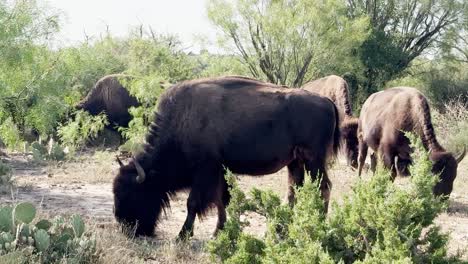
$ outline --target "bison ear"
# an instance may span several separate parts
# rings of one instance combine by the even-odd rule
[[[458,165],[461,161],[462,161],[466,153],[466,146],[464,146],[463,152],[459,155],[458,156],[456,159]]]
[[[121,167],[125,166],[124,165],[123,163],[117,155],[115,156],[116,160],[120,166]]]

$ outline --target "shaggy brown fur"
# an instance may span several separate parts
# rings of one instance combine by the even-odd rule
[[[327,160],[334,156],[339,146],[340,131],[338,125],[338,113],[336,107],[329,99],[298,89],[286,89],[275,85],[246,78],[234,77],[211,78],[184,82],[167,90],[160,100],[155,120],[150,126],[143,152],[138,155],[128,164],[121,167],[114,181],[113,187],[116,219],[127,226],[136,227],[136,235],[152,235],[156,222],[164,208],[169,205],[169,196],[183,189],[191,189],[187,203],[188,214],[179,236],[181,238],[192,235],[195,216],[204,214],[208,208],[215,206],[218,210],[218,221],[217,230],[223,227],[226,218],[225,207],[229,201],[229,195],[224,177],[224,167],[238,174],[261,175],[273,173],[288,165],[290,186],[289,191],[290,203],[294,200],[293,185],[302,184],[304,177],[304,166],[313,178],[322,177],[320,188],[326,203],[329,199],[331,184],[328,178],[326,168]],[[137,175],[142,175],[141,170],[145,175],[144,181]]]
[[[118,126],[127,127],[132,118],[132,117],[128,111],[130,107],[135,107],[140,105],[136,98],[129,94],[128,90],[119,83],[119,78],[131,78],[128,75],[116,74],[106,76],[99,80],[82,101],[77,104],[76,109],[82,109],[89,112],[92,115],[97,115],[103,112],[105,112],[111,127]]]
[[[349,96],[349,90],[347,82],[341,77],[335,75],[331,75],[326,77],[312,81],[304,85],[302,88],[311,92],[314,92],[331,99],[338,108],[340,116],[340,123],[342,139],[343,152],[346,157],[348,165],[354,168],[357,168],[358,150],[358,140],[357,136],[358,118],[352,117],[352,108]]]
[[[415,133],[420,138],[426,150],[430,151],[430,158],[433,162],[433,166],[432,170],[434,174],[440,174],[441,181],[434,187],[434,193],[438,195],[449,195],[453,187],[453,182],[456,177],[457,169],[457,162],[464,158],[464,153],[456,159],[453,155],[445,150],[437,141],[431,119],[429,106],[426,98],[417,89],[408,87],[396,87],[372,94],[366,101],[363,106],[361,112],[358,131],[359,137],[359,176],[367,155],[368,146],[381,158],[385,167],[391,169],[394,178],[397,174],[404,175],[408,175],[408,166],[411,162],[410,155],[412,151],[409,145],[409,141],[402,131],[407,131]],[[372,154],[371,159],[371,168],[375,170],[376,157]]]

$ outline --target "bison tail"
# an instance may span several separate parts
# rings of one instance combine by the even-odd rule
[[[339,148],[340,150],[341,138],[340,119],[338,110],[335,104],[333,102],[333,105],[335,113],[335,127],[333,139],[333,142],[332,155],[334,159],[338,154]]]
[[[428,104],[427,100],[424,96],[420,96],[421,105],[422,107],[421,120],[420,120],[422,127],[423,131],[422,140],[425,147],[429,150],[435,151],[440,151],[444,152],[445,150],[439,143],[436,137],[433,125],[432,124],[429,104]]]

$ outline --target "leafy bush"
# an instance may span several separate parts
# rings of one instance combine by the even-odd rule
[[[99,132],[103,130],[109,123],[105,114],[100,114],[96,116],[91,115],[85,111],[76,111],[75,117],[73,120],[69,120],[65,125],[59,126],[58,130],[58,134],[63,145],[73,148],[76,148],[84,146],[86,142],[90,139],[96,138],[98,136]]]
[[[61,217],[57,217],[50,221],[46,219],[35,221],[36,213],[35,207],[29,203],[20,203],[14,206],[6,206],[0,207],[0,263],[76,263],[91,262],[95,256],[96,246],[95,239],[85,234],[85,225],[80,216],[74,215],[67,219]]]
[[[227,263],[411,263],[445,263],[449,261],[458,262],[455,257],[451,258],[447,257],[447,247],[448,235],[441,233],[440,228],[434,224],[434,219],[446,206],[442,199],[433,195],[432,190],[437,180],[431,173],[431,164],[419,141],[415,146],[417,150],[414,154],[415,162],[411,169],[412,176],[409,186],[398,186],[393,183],[389,172],[381,169],[368,181],[359,180],[354,186],[351,194],[345,197],[341,205],[333,202],[331,213],[326,217],[317,182],[312,184],[308,176],[304,185],[296,190],[297,200],[294,208],[281,204],[279,197],[270,191],[251,190],[251,198],[247,198],[235,183],[232,175],[228,173],[226,177],[231,185],[232,200],[228,208],[229,218],[224,229],[217,238],[208,244],[208,249],[213,257]],[[242,228],[249,223],[241,221],[240,215],[248,210],[252,210],[265,216],[267,220],[267,230],[264,238],[256,238],[242,232]]]
[[[146,134],[148,130],[148,126],[150,119],[154,112],[153,108],[149,108],[143,106],[135,108],[131,108],[129,111],[133,117],[129,124],[128,128],[120,127],[119,131],[122,135],[127,141],[121,146],[120,145],[120,150],[135,153],[142,150],[142,143],[144,143],[144,139]]]
[[[20,135],[20,132],[17,127],[13,121],[11,117],[9,117],[1,123],[0,124],[0,137],[1,141],[5,144],[7,148],[12,149],[17,149],[22,145],[23,141]]]
[[[66,155],[66,154],[63,148],[56,142],[52,140],[50,140],[47,147],[43,145],[36,141],[31,144],[32,152],[34,161],[39,162],[50,160],[60,161],[65,159]]]

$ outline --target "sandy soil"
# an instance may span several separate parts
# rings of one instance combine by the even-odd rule
[[[30,201],[37,205],[44,212],[51,215],[79,213],[90,221],[106,225],[116,225],[112,215],[113,199],[111,188],[112,180],[118,165],[114,160],[115,153],[106,151],[81,153],[75,160],[61,163],[52,163],[44,165],[38,165],[33,163],[28,155],[20,154],[10,154],[6,161],[13,167],[17,190],[7,194],[0,194],[0,203],[11,203],[17,201]],[[447,231],[451,233],[450,248],[451,253],[468,248],[468,158],[459,165],[458,175],[451,198],[449,211],[438,217],[437,222]],[[171,202],[171,208],[167,215],[158,226],[156,236],[158,240],[166,240],[173,239],[177,234],[185,219],[186,213],[185,204],[187,193],[181,193]],[[287,186],[287,173],[284,169],[275,174],[259,177],[240,177],[240,184],[245,191],[253,187],[273,190],[285,198]],[[332,199],[339,201],[343,195],[349,192],[351,184],[356,178],[356,173],[340,163],[331,170],[331,179],[333,183]],[[207,241],[216,225],[216,217],[213,211],[201,223],[198,219],[195,225],[195,236],[194,241]],[[265,218],[255,214],[246,215],[252,225],[246,230],[257,235],[262,235],[265,229]],[[463,257],[468,258],[467,251]]]

